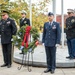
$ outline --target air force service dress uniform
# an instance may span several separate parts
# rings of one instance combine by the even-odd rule
[[[60,28],[59,23],[58,23],[54,21],[50,24],[50,22],[46,22],[44,25],[43,34],[42,43],[44,43],[46,52],[47,62],[47,68],[50,70],[55,70],[56,66],[56,46],[54,45],[59,44],[60,44]],[[53,13],[49,13],[48,16],[53,15]]]

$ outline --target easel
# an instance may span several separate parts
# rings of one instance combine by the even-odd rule
[[[26,62],[28,64],[27,67],[28,71],[31,72],[32,71],[29,67],[29,58],[31,53],[32,65],[33,67],[33,51],[31,50],[27,50],[29,51],[25,54],[26,53],[23,53],[22,62],[21,66],[19,67],[18,68],[19,71],[22,67],[26,67]],[[28,53],[28,61],[26,61],[27,55]],[[25,58],[25,63],[24,61]]]

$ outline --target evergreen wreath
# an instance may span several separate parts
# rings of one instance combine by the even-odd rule
[[[19,50],[23,50],[24,53],[27,53],[29,50],[29,52],[33,52],[33,51],[37,46],[39,44],[38,40],[39,36],[38,29],[34,27],[28,26],[22,26],[18,31],[16,35],[17,36],[13,36],[13,43]],[[32,37],[32,41],[30,42],[28,41],[30,34]]]

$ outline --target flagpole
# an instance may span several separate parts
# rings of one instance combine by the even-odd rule
[[[63,2],[63,0],[61,0],[61,11],[62,19],[61,17],[62,21],[62,48],[64,48],[64,12],[63,9],[64,11],[63,5],[64,7]]]
[[[53,0],[52,5],[53,3],[53,7],[52,7],[54,15],[54,21],[56,21],[56,0]]]
[[[30,0],[30,23],[32,27],[32,1]]]
[[[32,27],[32,0],[30,0],[30,4],[29,2],[30,6],[30,24]],[[31,37],[30,41],[34,40],[32,38],[32,34]]]

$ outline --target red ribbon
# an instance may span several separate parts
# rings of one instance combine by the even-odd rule
[[[25,31],[24,38],[22,42],[22,46],[26,46],[24,47],[28,48],[28,42],[30,33],[31,27],[32,26],[27,26],[25,29]]]

